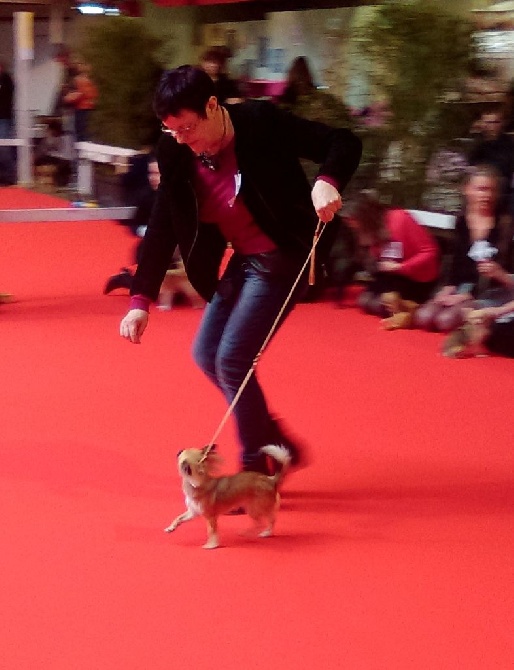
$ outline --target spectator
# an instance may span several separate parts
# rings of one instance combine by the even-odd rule
[[[72,172],[73,153],[69,140],[69,135],[64,132],[61,119],[50,119],[47,124],[45,131],[45,135],[36,148],[34,164],[36,177],[39,178],[46,172],[50,173],[51,180],[52,185],[59,187],[64,187],[68,185]]]
[[[427,210],[457,215],[462,210],[462,191],[461,187],[463,179],[469,166],[465,152],[459,140],[453,140],[432,155],[427,168],[426,177],[427,187],[423,195],[423,205]]]
[[[229,77],[226,71],[226,66],[228,58],[227,50],[221,47],[212,47],[203,53],[200,62],[200,66],[210,77],[215,85],[216,96],[220,105],[229,104],[234,104],[242,101],[242,96],[237,82]]]
[[[509,84],[508,88],[503,97],[502,104],[502,113],[505,121],[504,124],[504,131],[507,133],[512,133],[514,130],[514,80],[511,80]]]
[[[514,140],[504,132],[505,121],[502,110],[496,107],[490,107],[483,112],[475,129],[479,131],[478,138],[469,155],[469,164],[473,166],[480,165],[492,165],[497,169],[503,178],[501,199],[498,205],[512,212],[512,202],[514,167]]]
[[[138,241],[134,254],[134,267],[139,261],[142,240],[145,234],[147,226],[155,201],[160,179],[160,173],[156,158],[152,153],[145,151],[131,158],[129,169],[122,180],[122,185],[125,195],[125,205],[136,207],[135,215],[126,224]],[[132,284],[132,271],[126,267],[122,267],[119,273],[110,277],[104,288],[104,294],[108,294],[117,289],[130,289]]]
[[[53,59],[58,68],[58,90],[52,112],[53,116],[62,118],[69,107],[64,101],[64,97],[73,89],[73,80],[77,73],[75,68],[72,64],[69,49],[63,44],[57,46]]]
[[[90,66],[82,61],[78,61],[75,65],[76,69],[76,73],[72,81],[72,87],[70,91],[64,95],[63,101],[74,109],[75,137],[77,142],[89,141],[90,137],[89,119],[91,111],[95,107],[98,94],[97,88],[90,76]]]
[[[279,105],[306,119],[328,123],[334,127],[352,127],[352,118],[350,112],[342,100],[327,91],[319,90],[315,84],[307,59],[301,55],[293,61],[288,71],[285,89],[277,101]]]
[[[6,69],[4,63],[0,62],[0,139],[8,139],[12,138],[12,133],[14,110],[14,83],[12,78]],[[0,146],[0,185],[11,185],[16,182],[15,173],[15,168],[14,151],[11,146]]]
[[[301,56],[294,59],[288,71],[286,85],[283,92],[279,98],[279,102],[284,105],[291,106],[295,105],[300,97],[310,95],[316,88],[308,62],[305,57]]]
[[[430,301],[418,310],[415,316],[415,326],[430,330],[448,332],[462,325],[464,313],[463,309],[472,305],[474,299],[490,289],[501,289],[504,285],[503,278],[510,262],[512,231],[511,216],[500,212],[500,198],[502,178],[497,169],[490,165],[481,165],[471,168],[464,189],[465,208],[462,214],[458,216],[455,228],[452,258],[449,276],[445,284]]]
[[[435,287],[439,274],[439,253],[437,244],[430,234],[405,210],[397,209],[389,209],[382,205],[374,194],[368,191],[362,191],[355,200],[350,202],[345,213],[345,219],[356,232],[365,266],[371,277],[371,281],[359,297],[359,304],[365,312],[383,317],[382,326],[386,329],[410,327],[415,309],[422,303],[429,299]]]

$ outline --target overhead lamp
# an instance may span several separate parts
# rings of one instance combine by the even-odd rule
[[[81,14],[88,15],[120,15],[120,9],[111,5],[106,5],[100,2],[83,2],[78,4],[76,8]]]

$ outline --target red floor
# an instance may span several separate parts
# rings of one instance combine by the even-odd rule
[[[200,519],[167,536],[162,530],[184,505],[173,459],[178,449],[210,440],[226,406],[191,362],[189,346],[202,312],[184,308],[153,314],[141,347],[120,340],[117,326],[127,306],[127,296],[102,296],[104,279],[131,259],[133,239],[115,222],[42,224],[0,224],[0,290],[14,293],[18,302],[0,306],[1,361],[0,366],[0,507],[2,514],[0,665],[7,670],[169,670],[174,668],[381,670],[506,670],[514,667],[514,530],[513,436],[514,361],[497,358],[454,361],[439,356],[440,335],[409,331],[379,332],[376,321],[351,307],[336,311],[329,302],[298,306],[258,366],[272,406],[311,447],[312,466],[287,480],[275,538],[255,541],[239,536],[248,521],[243,517],[225,517],[220,521],[223,548],[210,552],[200,549],[206,532]],[[236,468],[237,450],[231,423],[218,441],[228,469]],[[0,210],[17,198],[0,188]]]

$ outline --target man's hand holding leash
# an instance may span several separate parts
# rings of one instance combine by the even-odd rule
[[[342,205],[342,200],[340,194],[333,185],[322,179],[318,179],[314,185],[311,194],[312,201],[316,212],[320,220],[324,223],[330,222]]]

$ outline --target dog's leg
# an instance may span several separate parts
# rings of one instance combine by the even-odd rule
[[[204,301],[192,286],[186,278],[182,287],[182,290],[189,301],[192,307],[196,309],[202,309],[205,305]]]
[[[280,494],[277,492],[274,506],[268,517],[269,523],[267,527],[259,533],[259,537],[265,538],[273,535],[274,527],[276,519],[276,515],[279,509],[280,505]]]
[[[164,529],[164,532],[170,533],[174,531],[179,525],[194,518],[197,515],[190,509],[189,509],[174,519],[174,520],[169,526]]]
[[[219,544],[217,532],[217,517],[206,518],[208,533],[208,537],[207,541],[203,546],[204,549],[211,549],[218,548]]]
[[[171,311],[173,304],[173,292],[170,290],[161,288],[159,295],[158,303],[157,308],[162,311]]]

